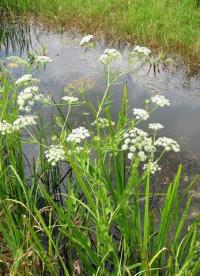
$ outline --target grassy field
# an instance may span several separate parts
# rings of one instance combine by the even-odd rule
[[[198,66],[200,49],[200,11],[197,0],[184,0],[180,1],[172,0],[99,0],[50,0],[45,0],[41,1],[35,0],[1,0],[0,6],[2,11],[8,10],[12,14],[18,14],[28,16],[36,16],[36,18],[50,23],[52,22],[60,27],[67,28],[72,27],[76,27],[82,32],[95,34],[115,42],[124,41],[136,44],[143,44],[149,47],[158,48],[167,52],[172,52],[179,53],[186,57],[192,64]]]

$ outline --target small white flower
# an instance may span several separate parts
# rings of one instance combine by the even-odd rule
[[[36,125],[36,122],[37,116],[27,115],[25,116],[19,116],[13,123],[13,129],[14,131],[18,131],[23,128],[27,126],[31,126]]]
[[[36,86],[29,86],[31,87],[27,87],[24,89],[24,93],[33,93],[34,91],[34,93],[38,92],[39,88]]]
[[[151,100],[152,102],[156,104],[156,105],[160,107],[169,106],[170,104],[169,100],[167,99],[162,95],[156,95],[152,97]]]
[[[110,125],[108,119],[99,117],[99,118],[92,123],[90,124],[92,125],[96,125],[98,122],[98,127],[103,128],[111,126]],[[110,122],[112,126],[113,126],[116,124],[112,121]]]
[[[106,49],[102,55],[101,55],[99,59],[100,63],[104,64],[102,65],[107,65],[111,63],[111,62],[120,58],[121,56],[120,52],[115,49]]]
[[[135,45],[134,51],[141,54],[148,56],[151,52],[151,50],[146,47],[142,47],[138,45],[136,47]]]
[[[47,158],[48,164],[49,162],[52,166],[56,166],[56,164],[60,161],[64,161],[65,159],[65,153],[63,147],[64,146],[58,145],[51,145],[48,150],[45,151],[45,157]]]
[[[28,113],[31,111],[31,106],[26,106],[23,110]]]
[[[69,96],[65,96],[61,98],[63,99],[62,100],[66,101],[68,104],[72,104],[73,103],[78,102],[78,98],[77,97]]]
[[[180,152],[180,147],[176,141],[170,138],[162,137],[160,137],[154,144],[155,146],[159,146],[163,147],[165,151],[171,151],[171,150],[175,152]]]
[[[123,138],[128,138],[129,137],[129,133],[125,133],[123,136]]]
[[[138,154],[138,156],[141,162],[142,160],[142,162],[146,161],[147,157],[144,152],[145,151],[139,151]]]
[[[152,123],[150,124],[149,125],[149,129],[152,129],[156,131],[164,128],[164,126],[162,124],[158,123]]]
[[[91,42],[93,39],[93,35],[87,35],[85,36],[81,39],[80,46],[84,46]]]
[[[129,152],[127,156],[129,160],[132,160],[134,157],[134,155],[131,151],[130,154]]]
[[[133,109],[133,113],[136,117],[136,119],[141,120],[147,120],[149,117],[149,115],[147,111],[143,109],[135,109],[137,108]]]
[[[13,131],[13,127],[12,124],[8,123],[8,122],[4,120],[1,122],[0,120],[0,133],[3,135],[11,133]]]
[[[127,144],[123,144],[122,147],[123,152],[124,151],[128,149],[129,148]]]
[[[52,62],[52,59],[47,56],[36,56],[35,61],[39,63],[48,63]]]
[[[33,79],[31,74],[26,74],[24,75],[20,78],[15,81],[16,86],[17,85],[22,84],[29,82],[38,82],[39,80],[34,78]]]
[[[18,96],[17,102],[19,106],[19,110],[20,110],[24,111],[29,112],[31,111],[31,107],[35,104],[36,96],[39,88],[36,86],[32,86],[24,89]]]
[[[67,140],[68,142],[72,142],[79,143],[83,140],[89,137],[90,137],[90,133],[89,132],[86,128],[82,127],[78,127],[80,128],[73,129],[71,134],[68,135]]]
[[[124,142],[127,146],[131,141],[130,138],[126,138],[124,141]]]
[[[145,170],[149,169],[151,174],[156,174],[154,173],[161,170],[161,167],[156,163],[158,162],[151,162],[147,164],[146,163],[143,167],[143,170]]]
[[[130,151],[131,152],[135,152],[136,151],[136,147],[132,145],[132,147],[131,145],[129,149]]]
[[[131,130],[125,135],[125,136],[124,143],[122,146],[122,150],[128,150],[128,159],[132,159],[134,157],[138,157],[143,163],[147,158],[148,156],[153,154],[155,152],[155,148],[153,144],[152,138],[149,138],[147,133],[140,129],[136,128],[135,128]]]
[[[148,133],[143,131],[144,130],[139,129],[135,127],[135,128],[129,131],[129,134],[131,138],[134,138],[138,136],[145,137],[149,136],[148,135]]]
[[[0,122],[0,133],[3,135],[11,133],[14,131],[18,131],[27,126],[32,126],[36,124],[36,121],[37,117],[35,116],[28,115],[24,116],[20,116],[12,123],[14,124],[8,123],[8,122],[4,120],[5,121]]]
[[[47,98],[41,93],[37,94],[35,94],[34,99],[35,101],[39,101],[49,103],[51,102],[51,99],[49,98]]]

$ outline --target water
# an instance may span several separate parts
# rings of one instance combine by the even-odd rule
[[[184,166],[184,172],[183,183],[188,184],[191,179],[196,173],[200,173],[200,103],[200,78],[193,76],[188,78],[184,65],[180,68],[164,69],[155,75],[151,70],[147,76],[148,66],[139,70],[137,74],[130,74],[123,78],[120,85],[113,88],[112,116],[115,118],[120,107],[124,83],[126,82],[128,86],[129,96],[129,108],[143,108],[145,99],[159,92],[167,97],[171,103],[170,107],[159,110],[154,113],[151,119],[152,122],[161,122],[166,128],[160,132],[160,135],[171,137],[180,142],[182,150],[180,154],[173,154],[169,155],[168,161],[163,161],[162,183],[168,183],[169,178],[173,176],[179,163],[182,162]],[[41,49],[42,45],[47,47],[47,53],[54,61],[37,75],[41,80],[42,85],[55,99],[59,99],[64,87],[70,82],[83,78],[91,79],[95,81],[95,85],[88,95],[91,101],[95,102],[97,98],[101,98],[104,92],[103,67],[97,60],[107,45],[100,41],[95,49],[90,49],[86,51],[79,47],[80,37],[77,33],[73,34],[65,33],[57,33],[50,31],[46,31],[40,27],[30,27],[24,28],[20,27],[21,32],[19,32],[13,37],[13,30],[17,30],[18,23],[9,34],[9,27],[6,35],[10,34],[10,39],[6,43],[1,38],[1,48],[0,55],[2,58],[13,54],[26,54],[26,51],[32,49]],[[117,65],[122,68],[126,66],[127,62],[127,48],[121,49],[124,55],[123,60]],[[79,111],[76,115],[80,123],[88,119]],[[49,112],[44,110],[47,120],[51,115]],[[200,188],[197,187],[195,191],[196,195],[200,192]],[[74,126],[78,120],[74,120]],[[24,38],[22,40],[22,33]]]

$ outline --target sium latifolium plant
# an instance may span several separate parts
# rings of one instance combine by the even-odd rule
[[[46,96],[40,89],[39,82],[30,71],[42,64],[46,64],[52,61],[48,56],[31,56],[31,66],[28,61],[18,57],[7,58],[1,81],[1,118],[0,123],[1,145],[1,195],[0,199],[1,211],[0,234],[3,239],[1,263],[6,262],[6,266],[0,268],[18,275],[26,275],[30,270],[37,275],[43,275],[47,272],[54,275],[197,275],[200,269],[199,248],[199,215],[186,230],[186,222],[191,202],[190,186],[182,196],[182,202],[186,202],[182,214],[180,210],[178,189],[181,175],[181,165],[174,180],[170,183],[166,194],[158,195],[164,198],[164,205],[158,213],[149,205],[153,195],[151,189],[153,175],[161,171],[160,160],[164,158],[166,153],[171,151],[175,154],[181,150],[179,145],[174,139],[158,136],[159,132],[164,126],[158,122],[148,124],[150,134],[139,127],[143,122],[148,120],[153,112],[160,108],[165,108],[171,104],[163,95],[155,95],[145,101],[145,109],[134,108],[131,117],[128,116],[128,87],[124,86],[121,109],[115,122],[111,116],[111,87],[117,84],[122,76],[133,71],[132,65],[123,71],[114,72],[113,66],[123,56],[115,49],[106,49],[98,60],[104,67],[106,86],[102,97],[96,106],[89,101],[85,92],[86,88],[91,88],[91,82],[83,81],[69,85],[59,104],[50,96]],[[56,113],[51,135],[47,134],[41,118],[37,115],[29,115],[37,104],[55,107]],[[31,176],[27,176],[23,154],[23,143],[30,143],[38,146],[38,156],[31,167]],[[90,124],[74,125],[72,119],[73,111],[84,106],[89,109],[91,120]],[[143,64],[152,60],[150,50],[145,47],[136,46],[129,57],[135,60],[141,59]],[[14,68],[13,63],[23,68],[22,78],[15,79],[9,68]],[[92,46],[94,38],[90,35],[83,38],[80,43],[82,47]]]

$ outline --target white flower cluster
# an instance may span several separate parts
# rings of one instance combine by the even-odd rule
[[[133,109],[133,113],[136,117],[136,119],[141,120],[147,120],[149,117],[149,115],[147,111],[143,109],[135,109],[137,108]]]
[[[12,124],[8,123],[8,122],[4,120],[1,122],[0,120],[0,133],[3,135],[11,133],[13,131],[13,127]]]
[[[99,117],[99,118],[92,123],[90,124],[96,126],[98,122],[98,126],[101,128],[109,127],[110,126],[109,123],[108,119]],[[116,125],[114,124],[116,123],[112,121],[110,122],[112,126]]]
[[[169,100],[167,99],[162,95],[156,95],[152,97],[151,100],[151,101],[157,105],[159,107],[169,106],[170,104]]]
[[[155,152],[155,148],[153,145],[153,143],[152,138],[149,138],[147,133],[140,129],[136,128],[133,129],[128,132],[129,133],[124,134],[124,143],[122,146],[122,150],[127,150],[129,151],[128,155],[128,159],[132,160],[134,157],[138,157],[142,162],[146,160],[149,155],[149,154],[153,154]]]
[[[51,145],[48,150],[45,151],[45,157],[46,157],[48,162],[53,166],[57,166],[55,165],[60,161],[64,161],[65,159],[65,153],[63,147],[64,146],[58,145]]]
[[[42,93],[36,93],[34,96],[34,100],[37,101],[39,101],[44,102],[49,104],[50,102],[51,104],[51,97],[49,96],[45,97]]]
[[[151,162],[147,164],[146,163],[143,167],[143,171],[144,170],[150,169],[149,170],[151,174],[156,174],[154,173],[161,170],[161,167],[156,163],[158,162]]]
[[[90,133],[89,132],[86,128],[82,127],[80,127],[78,128],[72,130],[72,133],[69,134],[67,138],[67,141],[70,142],[80,143],[80,142],[88,137],[90,137]]]
[[[52,62],[52,59],[47,56],[36,56],[35,61],[35,62],[42,63],[48,63]]]
[[[6,122],[8,121],[3,120],[2,123],[0,120],[0,133],[3,135],[11,133],[15,131],[18,131],[27,126],[32,126],[36,124],[36,120],[37,118],[36,116],[32,116],[28,115],[30,116],[19,116],[13,123],[13,124]]]
[[[72,104],[78,102],[78,98],[77,97],[69,96],[66,96],[62,97],[62,100],[66,101],[68,104]]]
[[[155,130],[156,131],[164,128],[164,126],[162,124],[158,123],[152,123],[150,124],[149,125],[149,129]]]
[[[140,54],[142,54],[146,56],[148,56],[151,52],[151,50],[146,47],[142,47],[138,45],[136,47],[135,45],[134,51]]]
[[[11,56],[7,57],[7,60],[10,62],[15,63],[19,65],[26,65],[29,63],[27,61],[17,56]]]
[[[16,85],[28,83],[26,82],[37,82],[40,80],[33,78],[31,74],[26,74],[24,75],[20,78],[15,81],[15,83]]]
[[[93,40],[93,35],[87,35],[83,37],[80,42],[80,46],[85,46]]]
[[[151,160],[151,162],[147,164],[144,165],[143,169],[147,169],[148,165],[150,170],[153,175],[156,171],[162,170],[161,169],[157,163],[152,161],[155,152],[157,147],[162,147],[164,148],[164,152],[167,151],[171,151],[178,152],[180,151],[180,147],[176,141],[170,138],[162,137],[158,138],[155,142],[151,139],[153,138],[148,137],[148,133],[147,133],[140,129],[136,128],[135,128],[124,134],[124,143],[122,146],[122,150],[126,151],[127,149],[128,153],[128,156],[127,154],[128,159],[132,160],[137,157],[142,162],[146,161],[147,160]],[[162,124],[150,124],[153,128],[154,129],[161,129]]]
[[[18,131],[23,128],[27,126],[31,126],[36,125],[36,122],[37,116],[27,115],[25,116],[19,116],[13,123],[13,129],[14,131]]]
[[[36,86],[26,87],[18,96],[18,98],[17,102],[19,106],[19,110],[20,110],[24,111],[29,112],[31,111],[31,107],[35,104],[35,102],[38,98],[38,93],[37,95],[39,88]]]
[[[107,65],[111,63],[111,62],[120,58],[121,56],[120,52],[115,49],[106,49],[102,55],[100,56],[99,60],[103,65]]]
[[[154,145],[156,146],[160,146],[164,148],[165,151],[169,151],[180,152],[180,147],[176,141],[170,138],[163,137],[159,137],[157,141],[155,141]]]

